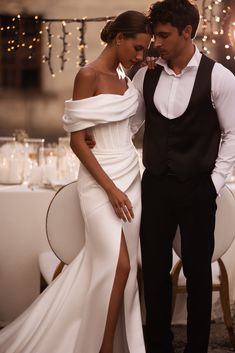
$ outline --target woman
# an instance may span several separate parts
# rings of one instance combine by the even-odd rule
[[[86,229],[86,243],[83,250],[66,269],[31,306],[31,307],[0,334],[0,353],[145,353],[143,337],[136,277],[140,212],[140,177],[137,153],[132,143],[129,122],[129,118],[135,114],[138,104],[138,94],[132,83],[121,69],[120,64],[128,69],[137,61],[143,59],[143,54],[151,39],[149,23],[144,15],[135,11],[128,11],[118,16],[113,22],[108,22],[101,34],[101,39],[108,44],[97,59],[79,71],[75,79],[73,99],[65,102],[64,128],[71,133],[71,147],[81,162],[79,174],[78,191]],[[95,147],[91,150],[86,143],[86,130],[91,129],[96,141]]]

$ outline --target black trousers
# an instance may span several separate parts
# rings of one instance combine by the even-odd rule
[[[214,235],[216,204],[216,191],[209,174],[203,175],[185,182],[181,182],[174,176],[157,177],[145,170],[142,180],[142,208],[141,231],[141,244],[146,312],[146,335],[147,353],[169,353],[173,352],[172,345],[173,335],[171,331],[171,323],[172,291],[170,273],[172,266],[172,243],[179,224],[181,236],[181,248],[183,269],[186,279],[188,296],[187,297],[187,344],[184,353],[207,353],[210,329],[212,285],[211,260],[214,248]]]

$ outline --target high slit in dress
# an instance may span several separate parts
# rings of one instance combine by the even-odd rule
[[[124,95],[103,94],[85,99],[65,102],[65,113],[63,119],[65,129],[70,132],[88,128],[92,129],[96,142],[96,146],[92,151],[102,167],[118,187],[127,194],[132,204],[135,216],[131,223],[122,221],[117,217],[105,192],[85,168],[81,164],[77,186],[85,227],[85,246],[79,254],[31,305],[27,310],[0,332],[0,353],[98,353],[102,343],[110,299],[120,251],[121,236],[123,232],[127,246],[131,267],[124,293],[123,305],[119,317],[115,336],[114,353],[145,353],[137,281],[137,258],[139,242],[139,228],[141,207],[139,162],[137,152],[131,140],[130,119],[136,112],[138,104],[138,92],[128,78],[128,87]]]

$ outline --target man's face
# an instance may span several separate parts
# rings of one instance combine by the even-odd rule
[[[165,24],[159,23],[154,27],[154,46],[158,49],[159,53],[163,60],[170,61],[173,59],[175,59],[181,54],[185,47],[186,42],[185,39],[185,34],[183,30],[181,34],[180,35],[177,28],[168,23]]]

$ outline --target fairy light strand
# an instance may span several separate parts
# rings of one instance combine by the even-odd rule
[[[51,59],[52,61],[52,36],[53,36],[51,31],[51,27],[52,23],[50,21],[46,27],[48,42],[47,41],[48,51],[48,56],[44,55],[43,62],[47,62],[49,68],[50,74],[51,72],[52,77],[56,77],[55,76],[53,69]]]
[[[77,66],[83,67],[87,63],[86,54],[87,43],[85,38],[86,34],[87,24],[93,22],[105,22],[116,17],[114,16],[110,16],[90,18],[74,18],[66,19],[42,18],[35,15],[35,25],[41,24],[39,34],[34,36],[32,42],[28,44],[29,53],[28,58],[30,59],[32,56],[33,47],[39,43],[44,30],[44,26],[47,36],[47,47],[48,51],[47,55],[43,55],[43,62],[47,62],[49,70],[52,76],[56,77],[52,65],[53,40],[52,25],[54,23],[61,23],[61,34],[57,36],[62,42],[62,49],[59,55],[56,55],[60,61],[60,71],[64,71],[66,62],[69,60],[68,56],[69,52],[68,48],[69,44],[68,35],[73,34],[67,30],[68,24],[77,24],[76,29],[78,32],[77,41],[78,39],[78,45]],[[230,7],[225,5],[227,3],[223,0],[201,0],[202,6],[201,24],[199,33],[201,42],[202,51],[209,55],[210,55],[210,47],[217,44],[222,36],[227,41],[225,44],[226,56],[227,60],[234,58],[235,60],[235,19],[232,20],[225,34],[225,28],[232,17],[232,12]],[[0,27],[0,31],[11,31],[13,37],[9,44],[8,51],[14,50],[17,48],[25,47],[25,42],[24,38],[28,34],[20,32],[20,21],[28,18],[20,15],[12,17],[12,25]]]
[[[69,52],[68,48],[69,44],[67,40],[67,36],[71,33],[66,30],[66,26],[69,24],[79,24],[78,31],[79,29],[79,35],[78,39],[79,43],[78,47],[79,51],[79,60],[78,65],[83,66],[87,63],[86,56],[86,50],[87,46],[85,38],[87,23],[94,22],[104,22],[112,19],[116,16],[110,16],[90,18],[85,17],[81,19],[78,18],[66,19],[43,18],[36,15],[34,17],[35,25],[40,24],[42,25],[38,34],[33,39],[31,43],[28,43],[27,48],[29,50],[28,59],[31,59],[34,46],[38,44],[41,40],[41,37],[45,30],[47,37],[47,47],[48,51],[47,55],[43,55],[42,60],[43,63],[47,63],[50,72],[53,77],[55,77],[55,75],[52,64],[53,40],[54,35],[52,32],[52,23],[62,23],[62,33],[58,37],[62,42],[62,49],[61,53],[57,56],[60,60],[60,71],[63,71],[65,67],[65,63],[69,60],[66,56]],[[18,48],[26,48],[25,38],[27,37],[27,33],[23,32],[20,32],[20,27],[19,22],[24,20],[28,20],[28,17],[19,14],[12,18],[12,25],[2,26],[0,27],[0,31],[11,31],[13,39],[9,43],[7,50],[10,52]],[[16,27],[16,21],[17,20],[18,24]]]
[[[79,57],[80,61],[79,62],[79,66],[84,67],[86,63],[86,55],[85,51],[86,47],[85,37],[86,27],[86,21],[87,20],[83,19],[80,26],[79,30],[80,34],[79,41],[79,50],[80,52]]]
[[[103,17],[89,18],[85,17],[81,19],[76,18],[72,19],[41,19],[42,23],[46,23],[49,22],[50,24],[56,22],[62,22],[62,35],[58,37],[62,40],[63,46],[61,54],[58,56],[61,61],[60,71],[64,71],[65,63],[69,60],[65,57],[68,52],[67,47],[69,43],[66,40],[66,38],[70,33],[66,31],[65,27],[66,25],[75,23],[81,25],[76,29],[79,31],[79,35],[78,39],[79,43],[78,45],[79,55],[78,54],[79,61],[77,61],[77,66],[83,67],[87,63],[86,54],[86,50],[87,46],[85,38],[87,23],[94,22],[104,22],[115,18],[115,16],[107,16]],[[48,50],[48,56],[44,58],[44,62],[47,61],[51,75],[55,77],[51,62],[52,42],[51,40],[48,40],[49,44],[48,45],[49,49]]]
[[[65,57],[68,51],[67,49],[68,45],[68,41],[67,43],[66,39],[69,34],[69,33],[66,29],[66,21],[62,21],[62,36],[60,36],[60,38],[62,41],[62,51],[60,55],[59,54],[60,61],[61,59],[60,71],[63,71],[64,69],[65,63],[67,62],[67,58]]]
[[[232,12],[230,6],[223,7],[223,0],[203,0],[202,3],[201,28],[201,45],[202,49],[206,54],[210,55],[210,48],[211,44],[216,45],[221,39],[222,36],[225,41],[225,46],[224,44],[225,49],[229,50],[234,52],[235,45],[232,39],[233,32],[231,29],[225,33],[225,27],[227,23],[231,20],[232,16]],[[229,60],[231,59],[231,55],[226,55],[226,59]]]

